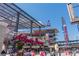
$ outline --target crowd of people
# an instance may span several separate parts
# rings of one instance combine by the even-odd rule
[[[1,53],[2,56],[36,56],[37,54],[38,53],[34,50],[33,50],[27,49],[29,50],[25,49],[23,49],[16,51],[18,52],[13,52],[12,49],[7,49],[7,51],[3,50]],[[46,52],[42,50],[41,51],[40,50],[38,54],[41,56],[46,56]]]
[[[6,39],[5,37],[5,41],[4,39],[3,44],[1,54],[3,56],[36,56],[38,54],[41,56],[46,56],[46,52],[43,50],[38,51],[38,53],[34,50],[30,48],[29,49],[27,48],[23,48],[23,47],[25,44],[25,42],[21,40],[18,40],[18,37],[17,39],[15,34],[12,38],[12,39],[9,40],[8,38]],[[25,38],[23,34],[23,37],[19,37],[19,39]],[[26,35],[26,37],[27,37],[27,36]]]
[[[30,49],[26,48],[23,48],[24,44],[26,44],[27,46],[27,44],[20,40],[15,40],[15,36],[10,40],[6,40],[8,39],[4,40],[1,53],[2,56],[38,56],[36,55],[42,56],[58,56],[58,55],[62,56],[63,53],[59,53],[59,49],[57,53],[55,50],[54,50],[50,52],[51,51],[47,51],[50,49],[46,50],[43,48],[44,49],[40,49],[37,51],[34,49],[28,48]],[[76,55],[76,52],[69,53],[68,49],[67,51],[64,51],[65,54],[63,55],[68,55],[72,54]],[[38,41],[38,40],[37,39],[37,41]],[[32,44],[31,45],[32,47]],[[79,50],[78,49],[78,51],[79,51]],[[49,54],[50,55],[48,55],[48,54]]]

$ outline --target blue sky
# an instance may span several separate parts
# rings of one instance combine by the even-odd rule
[[[78,39],[78,30],[76,24],[72,25],[71,26],[70,19],[68,13],[66,4],[62,3],[64,4],[60,3],[55,4],[57,3],[42,3],[44,4],[38,3],[40,4],[36,3],[37,4],[31,3],[32,4],[28,3],[23,4],[25,3],[21,4],[15,4],[17,5],[21,8],[28,13],[33,17],[39,21],[41,21],[46,24],[49,19],[51,23],[51,28],[56,28],[60,31],[59,32],[57,36],[58,40],[64,40],[64,34],[62,29],[62,25],[61,18],[63,16],[66,22],[67,28],[68,30],[69,40],[74,40]],[[78,11],[79,9],[79,8],[77,8],[73,10]],[[78,12],[76,12],[77,16],[79,15]]]

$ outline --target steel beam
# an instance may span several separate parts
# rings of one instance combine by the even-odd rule
[[[32,23],[33,25],[33,21],[31,21],[31,25],[30,29],[31,31],[30,32],[30,36],[32,36],[32,32],[33,28]]]
[[[41,27],[39,25],[39,33],[40,33],[39,37],[41,38]]]
[[[14,4],[11,4],[19,9],[19,11],[21,11],[21,13],[20,14],[23,15],[24,17],[31,21],[34,20],[33,22],[36,24],[37,24],[37,26],[46,27],[44,25],[38,22],[38,21],[31,16],[16,5]],[[4,3],[7,6],[16,11],[16,12],[19,12],[17,10],[8,5],[8,4]],[[27,15],[27,17],[24,14],[26,14]],[[40,25],[38,25],[39,23]],[[35,22],[34,21],[35,21]],[[37,23],[36,23],[37,22]]]
[[[19,17],[20,15],[17,11],[17,16],[16,23],[15,32],[18,32],[19,24]]]

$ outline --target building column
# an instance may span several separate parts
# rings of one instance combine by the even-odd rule
[[[31,24],[30,31],[31,29],[30,34],[31,37],[32,35],[33,25],[32,27],[33,22],[31,20]]]
[[[17,33],[18,32],[19,24],[19,17],[20,15],[17,11],[17,16],[16,23],[15,32]]]
[[[41,27],[39,25],[39,33],[41,33]],[[39,36],[41,39],[41,34]]]

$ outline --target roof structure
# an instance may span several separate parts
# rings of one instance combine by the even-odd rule
[[[32,29],[33,28],[46,27],[44,26],[46,25],[42,24],[35,19],[23,10],[19,7],[16,5],[12,3],[0,3],[0,21],[7,22],[5,23],[11,24],[9,25],[15,27],[17,22],[17,19],[19,19],[18,29],[19,27],[19,29],[30,28],[31,26],[32,25]],[[18,16],[18,14],[19,14],[19,15]],[[32,24],[31,24],[31,23],[32,23]]]
[[[55,29],[44,29],[39,32],[44,33],[50,32],[53,33],[51,32],[55,33],[58,33],[59,32],[58,29],[54,28]],[[34,30],[34,32],[38,32],[40,31],[38,30]]]
[[[49,32],[54,33],[58,33],[59,31],[55,28],[53,29],[48,29],[38,30],[34,30],[32,34],[34,36],[39,36],[40,34],[44,36],[45,34]],[[30,33],[29,32],[29,34],[30,34]]]
[[[79,45],[79,40],[69,40],[68,43],[68,47],[78,47]],[[64,47],[66,46],[66,41],[57,41],[59,42],[54,42],[57,43],[59,46]]]

